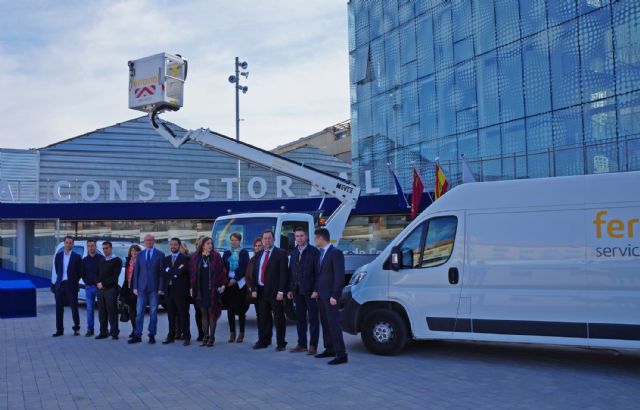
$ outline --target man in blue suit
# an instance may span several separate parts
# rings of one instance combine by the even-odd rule
[[[144,326],[144,316],[147,303],[150,308],[150,320],[148,328],[149,344],[155,344],[155,336],[157,328],[157,314],[160,278],[161,278],[164,255],[160,250],[155,248],[155,239],[153,235],[147,234],[144,238],[145,249],[137,255],[132,282],[133,292],[137,297],[137,307],[136,328],[133,337],[127,342],[130,344],[142,342],[141,338]]]
[[[330,232],[325,228],[320,228],[315,231],[315,243],[320,252],[315,286],[315,290],[312,294],[312,298],[317,298],[320,309],[320,315],[323,331],[330,335],[331,345],[325,345],[325,352],[315,355],[316,359],[336,356],[327,364],[334,365],[347,363],[347,356],[341,328],[338,302],[341,296],[345,278],[345,265],[343,252],[330,244]]]
[[[78,306],[78,284],[81,273],[81,256],[73,251],[74,238],[67,235],[64,239],[64,246],[63,250],[56,254],[54,261],[54,268],[56,275],[56,279],[54,284],[52,284],[52,290],[55,294],[56,310],[56,332],[52,337],[58,337],[63,335],[64,331],[63,320],[65,300],[68,300],[72,312],[72,316],[74,324],[73,329],[75,337],[79,335],[80,325]]]

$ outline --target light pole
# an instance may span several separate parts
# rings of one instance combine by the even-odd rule
[[[240,126],[239,103],[239,94],[241,90],[244,95],[248,92],[248,87],[240,84],[240,75],[248,79],[249,71],[239,71],[248,69],[248,64],[246,61],[240,62],[239,57],[235,57],[235,74],[229,77],[229,82],[235,85],[235,100],[236,140],[240,142]],[[241,163],[238,159],[237,167],[238,177],[237,175],[238,193],[238,200],[241,200]]]

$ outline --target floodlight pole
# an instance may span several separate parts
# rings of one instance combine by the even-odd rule
[[[236,126],[236,140],[240,142],[240,128],[239,105],[239,94],[240,90],[239,83],[239,65],[240,67],[239,57],[235,57],[235,78],[237,79],[237,83],[235,85],[235,104]]]

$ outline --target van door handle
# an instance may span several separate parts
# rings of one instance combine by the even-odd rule
[[[451,267],[450,269],[449,267],[448,275],[449,283],[453,285],[458,283],[459,279],[459,273],[457,268],[455,267]]]

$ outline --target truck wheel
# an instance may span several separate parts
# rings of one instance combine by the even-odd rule
[[[378,309],[369,313],[365,318],[362,324],[361,335],[362,341],[370,352],[379,355],[394,355],[399,353],[405,346],[408,332],[406,324],[401,315],[392,310],[386,309]]]

